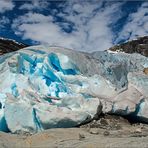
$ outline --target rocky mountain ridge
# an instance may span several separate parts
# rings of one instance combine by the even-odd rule
[[[143,55],[147,57],[148,57],[148,36],[143,36],[145,37],[140,37],[135,40],[129,41],[125,43],[122,43],[118,45],[116,45],[108,49],[108,50],[113,51],[123,52],[128,53],[138,53]],[[0,55],[11,52],[16,51],[22,48],[28,47],[30,45],[25,45],[27,44],[17,42],[14,40],[0,37]]]
[[[19,43],[14,40],[0,37],[0,55],[11,52],[16,51],[23,48],[28,47],[28,45],[21,43]]]
[[[148,57],[148,36],[143,36],[145,37],[140,37],[135,40],[129,41],[125,43],[123,43],[119,45],[114,46],[110,48],[109,49],[109,50],[114,51],[119,51],[127,53],[138,53],[147,57]]]

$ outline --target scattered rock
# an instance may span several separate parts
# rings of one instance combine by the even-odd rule
[[[139,37],[137,40],[129,41],[125,43],[123,43],[119,45],[115,45],[115,46],[110,48],[109,50],[114,51],[122,51],[128,53],[139,53],[147,57],[148,57],[148,36],[143,36],[145,37]]]
[[[142,133],[142,132],[141,128],[137,128],[135,131],[135,133]]]
[[[99,133],[98,129],[94,128],[90,129],[89,133],[91,134],[98,135]]]
[[[148,75],[148,68],[144,68],[143,72],[147,75]]]
[[[81,133],[79,133],[79,140],[81,140],[85,139],[85,135]]]
[[[103,136],[109,136],[110,134],[110,132],[109,131],[105,131],[103,134],[105,135]]]
[[[101,116],[99,120],[94,120],[91,122],[81,126],[79,127],[89,129],[88,131],[87,129],[88,132],[92,129],[98,128],[106,130],[120,130],[124,128],[125,127],[131,127],[131,123],[126,119],[120,116],[111,115],[105,114],[107,115]]]
[[[21,135],[18,136],[14,134],[11,134],[0,132],[0,148],[13,148],[18,147],[16,148],[26,147],[24,148],[33,147],[43,147],[60,148],[65,147],[72,148],[70,147],[76,148],[74,147],[83,148],[81,147],[88,148],[102,147],[111,148],[131,148],[148,147],[148,132],[147,132],[140,134],[131,133],[131,134],[127,131],[122,132],[114,131],[116,132],[110,131],[110,136],[102,136],[103,132],[99,131],[99,135],[92,135],[84,132],[84,130],[79,128],[73,128],[67,129],[69,128],[65,128],[61,129],[51,129],[44,131],[38,133],[31,136],[25,137]],[[86,138],[79,139],[79,132],[80,134],[84,133],[84,138],[86,135]]]
[[[101,119],[100,120],[100,124],[104,125],[105,126],[109,125],[107,120],[103,118]]]
[[[115,126],[116,130],[118,130],[122,129],[122,126],[118,124],[116,125]]]

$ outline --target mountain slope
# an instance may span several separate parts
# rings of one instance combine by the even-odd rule
[[[29,45],[22,44],[24,43],[19,43],[13,40],[5,38],[0,38],[0,55],[11,52],[19,50],[19,49],[27,47]]]
[[[141,37],[135,40],[129,41],[125,43],[119,44],[121,45],[117,45],[115,46],[110,48],[109,50],[114,51],[121,51],[127,53],[139,53],[147,57],[148,57],[148,36],[144,36],[146,37]]]

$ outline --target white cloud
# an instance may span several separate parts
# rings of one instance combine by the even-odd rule
[[[0,13],[4,13],[5,11],[12,10],[13,9],[15,5],[14,4],[11,0],[0,0]]]
[[[33,1],[29,1],[20,6],[20,8],[18,9],[23,10],[38,10],[36,9],[41,10],[46,8],[50,5],[49,4],[46,0],[31,0]]]
[[[91,51],[108,49],[111,45],[112,47],[113,34],[109,25],[116,22],[120,17],[120,8],[123,3],[118,2],[116,3],[106,3],[104,7],[101,7],[103,2],[101,1],[90,2],[88,1],[69,1],[65,4],[61,4],[62,10],[56,15],[62,18],[62,22],[55,21],[56,17],[51,15],[46,16],[42,14],[36,13],[27,13],[23,16],[21,16],[14,20],[12,27],[17,35],[23,36],[23,39],[30,39],[37,42],[42,43],[47,43],[51,45],[63,46],[69,48],[77,50],[81,50],[90,52]],[[65,30],[71,31],[68,34]],[[73,30],[69,29],[73,26]]]
[[[53,20],[51,16],[45,16],[41,14],[35,13],[27,13],[27,14],[14,21],[13,28],[18,27],[18,29],[15,33],[19,35],[23,35],[23,38],[26,39],[32,39],[32,40],[40,42],[46,44],[44,43],[49,43],[53,45],[57,45],[57,41],[60,45],[63,45],[63,41],[68,42],[66,43],[67,45],[71,43],[67,43],[70,42],[71,42],[70,36],[69,36],[65,33],[61,31],[60,27],[52,22]]]
[[[122,40],[131,40],[137,38],[139,36],[143,36],[148,35],[148,2],[146,2],[141,5],[141,6],[137,11],[137,12],[130,14],[127,22],[124,26],[122,30],[119,34],[118,39],[117,37],[116,43],[120,42]]]
[[[4,29],[5,25],[9,23],[10,21],[7,17],[3,16],[1,17],[0,18],[0,28],[1,30]]]

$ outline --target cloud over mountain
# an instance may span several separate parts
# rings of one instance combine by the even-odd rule
[[[53,14],[46,15],[35,12],[30,12],[23,15],[14,20],[13,27],[17,35],[21,35],[25,39],[30,39],[42,43],[47,43],[51,45],[63,46],[69,48],[73,48],[73,49],[89,51],[94,50],[103,50],[111,46],[112,46],[112,41],[113,35],[109,25],[117,21],[119,17],[115,14],[119,10],[123,3],[118,2],[117,4],[106,4],[102,9],[103,2],[99,2],[95,3],[89,2],[79,2],[69,1],[71,2],[64,3],[60,5],[61,9],[59,9],[60,12]],[[116,16],[113,19],[113,15]]]
[[[119,34],[119,39],[118,37],[116,41],[117,43],[121,40],[130,40],[134,39],[139,36],[144,36],[148,34],[148,2],[146,2],[142,4],[141,7],[139,7],[137,11],[129,15],[127,23],[125,24],[122,30]]]
[[[100,0],[86,1],[82,0],[58,1],[39,0],[21,1],[6,1],[2,0],[0,7],[0,35],[4,37],[6,36],[25,41],[27,45],[28,44],[46,44],[60,46],[77,50],[85,51],[89,52],[99,50],[103,50],[107,49],[113,45],[127,41],[135,38],[138,36],[143,36],[148,34],[148,17],[147,12],[148,6],[148,2],[144,1],[110,1]]]

